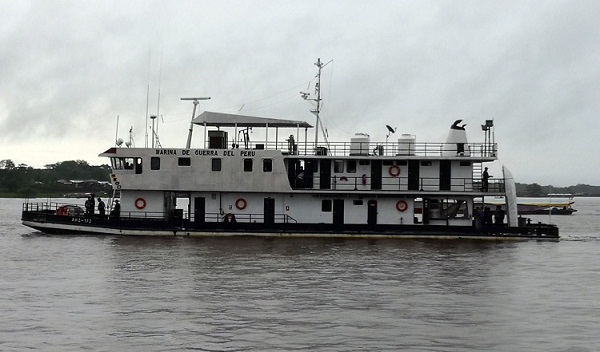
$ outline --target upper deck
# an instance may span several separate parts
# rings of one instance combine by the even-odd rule
[[[328,157],[346,157],[350,158],[379,157],[390,159],[419,159],[430,158],[437,159],[460,158],[475,158],[479,161],[492,161],[497,159],[498,153],[497,144],[487,141],[483,143],[467,143],[463,127],[464,141],[461,137],[455,141],[447,141],[443,143],[416,143],[416,136],[408,134],[402,134],[396,141],[388,142],[371,141],[369,135],[358,133],[348,141],[342,142],[309,142],[307,130],[313,127],[304,121],[296,121],[218,113],[206,111],[193,120],[194,124],[204,126],[203,149],[279,150],[286,155]],[[258,127],[264,129],[264,140],[251,141],[247,130]],[[284,128],[288,131],[284,137],[280,136],[279,129]],[[207,127],[216,127],[218,130],[208,130]],[[288,134],[290,129],[295,130],[295,134]],[[233,133],[233,138],[228,138],[229,133]]]
[[[204,126],[204,148],[112,148],[100,155],[111,158],[114,177],[113,184],[118,179],[120,189],[165,189],[182,191],[289,192],[361,192],[376,193],[395,192],[399,194],[420,194],[424,192],[442,192],[476,194],[482,192],[482,163],[497,160],[497,147],[495,143],[467,143],[465,130],[455,122],[445,143],[417,143],[413,135],[403,135],[395,142],[371,142],[368,135],[357,134],[347,142],[308,142],[306,130],[312,126],[305,122],[262,118],[205,112],[193,121],[203,118],[200,124]],[[261,141],[250,141],[248,128],[263,127],[265,131]],[[490,181],[489,193],[502,193],[504,188],[501,179]],[[282,139],[279,132],[281,128],[293,128],[297,134],[290,135],[288,130]],[[305,132],[303,137],[300,132],[301,127]]]

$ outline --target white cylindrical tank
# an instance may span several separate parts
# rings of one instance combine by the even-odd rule
[[[415,135],[407,134],[402,134],[400,138],[398,140],[398,155],[415,155],[416,151],[415,152],[416,144],[416,137]]]
[[[370,136],[365,133],[357,133],[351,138],[350,147],[350,155],[369,155]]]

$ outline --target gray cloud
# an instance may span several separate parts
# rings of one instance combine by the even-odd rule
[[[156,112],[160,66],[161,113],[165,122],[160,125],[162,145],[183,145],[192,106],[179,101],[180,96],[213,96],[202,108],[245,113],[313,121],[309,105],[298,97],[315,75],[315,58],[334,62],[324,71],[325,121],[331,135],[347,141],[354,132],[369,132],[374,139],[385,139],[385,124],[397,125],[401,133],[415,133],[419,141],[442,141],[451,123],[460,117],[466,121],[472,142],[484,139],[478,125],[490,117],[496,121],[496,140],[500,143],[501,161],[510,167],[518,181],[565,185],[579,182],[600,184],[600,179],[592,170],[599,160],[598,122],[600,75],[597,66],[600,56],[598,19],[600,4],[594,1],[456,1],[408,2],[376,1],[368,6],[359,1],[170,1],[18,2],[0,1],[0,131],[0,159],[7,158],[37,166],[70,158],[80,158],[99,163],[96,155],[112,144],[118,114],[123,132],[133,125],[137,144],[142,146],[145,132],[146,90],[150,84],[150,112]],[[72,141],[71,145],[85,141],[87,148],[76,148],[62,156],[50,154],[52,146]]]

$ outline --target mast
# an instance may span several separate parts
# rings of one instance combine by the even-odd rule
[[[153,115],[149,117],[151,118],[152,124],[152,139],[151,148],[154,149],[155,147],[156,134],[155,133],[155,120],[157,116]]]
[[[316,124],[315,143],[315,147],[319,146],[318,145],[318,137],[320,120],[321,96],[320,91],[321,77],[321,73],[323,65],[319,57],[315,65],[318,67],[317,82],[315,86],[315,91],[316,99],[314,100],[316,103],[316,109],[310,110],[316,117]]]
[[[117,145],[118,138],[118,134],[119,120],[119,115],[117,115],[116,124],[115,142],[115,145]]]
[[[201,97],[197,98],[181,98],[181,100],[185,101],[189,101],[189,100],[193,101],[194,106],[190,124],[187,142],[186,145],[186,149],[190,149],[193,130],[193,122],[195,115],[196,108],[199,103],[199,100],[207,100],[212,99],[209,97]]]
[[[147,95],[145,121],[145,148],[149,147],[148,146],[148,131],[149,105],[149,84],[148,82],[147,89]]]
[[[300,92],[303,99],[312,101],[316,103],[316,108],[309,111],[316,116],[315,135],[315,147],[319,146],[318,145],[318,138],[319,134],[320,122],[321,100],[322,102],[320,90],[321,84],[321,73],[323,68],[334,60],[331,60],[323,65],[319,57],[317,61],[314,65],[318,67],[318,72],[316,76],[317,82],[315,85],[315,92],[316,98],[312,99],[309,99],[310,93]]]
[[[148,146],[148,129],[149,107],[149,100],[150,78],[150,74],[151,54],[151,50],[149,47],[148,53],[148,57],[147,78],[147,85],[146,104],[145,125],[145,142],[144,147],[147,148]]]
[[[159,70],[158,88],[157,105],[157,109],[155,118],[159,116],[160,116],[160,107],[161,89],[162,69],[162,52],[161,50],[161,54]],[[158,141],[158,122],[156,126],[156,130],[155,132],[153,127],[153,138],[154,138]]]

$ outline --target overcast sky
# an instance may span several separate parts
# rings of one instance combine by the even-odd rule
[[[96,156],[114,144],[119,115],[119,137],[126,139],[131,126],[136,147],[145,146],[147,90],[150,86],[150,114],[160,114],[158,126],[162,146],[184,148],[193,105],[180,97],[209,96],[213,99],[200,104],[198,112],[205,110],[315,122],[309,105],[297,92],[314,86],[316,58],[331,62],[323,71],[322,93],[325,100],[323,119],[332,140],[349,141],[355,132],[369,133],[372,140],[385,140],[386,124],[399,128],[392,141],[401,133],[415,134],[418,142],[443,142],[453,120],[464,119],[470,142],[484,142],[480,125],[487,119],[494,119],[500,162],[510,168],[517,182],[561,186],[583,183],[600,185],[600,15],[600,1],[463,1],[250,1],[28,1],[0,0],[0,158],[37,167],[66,160],[83,159],[96,166],[108,161]],[[201,133],[195,134],[194,145],[199,147]]]

